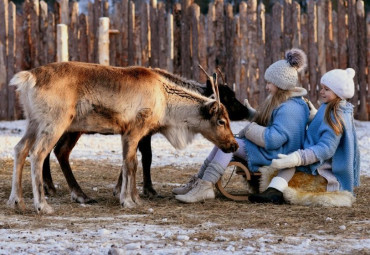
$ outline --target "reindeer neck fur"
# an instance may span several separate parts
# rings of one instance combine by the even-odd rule
[[[162,82],[167,95],[167,107],[164,122],[164,126],[161,130],[161,132],[176,149],[183,149],[190,143],[191,143],[195,135],[198,131],[203,119],[199,113],[202,106],[215,100],[213,100],[182,87],[170,83]]]
[[[152,70],[154,71],[165,78],[171,82],[176,84],[177,85],[193,91],[197,92],[201,94],[204,94],[206,90],[206,86],[205,85],[193,80],[190,80],[178,75],[170,73],[162,69],[156,68]]]

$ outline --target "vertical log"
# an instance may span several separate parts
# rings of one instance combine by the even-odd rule
[[[235,82],[228,85],[231,85],[236,95],[237,99],[241,100],[245,100],[240,96],[240,90],[241,88],[240,83],[241,79],[240,77],[241,69],[240,71],[241,65],[240,66],[241,60],[241,49],[240,20],[240,16],[236,16],[234,17],[233,28],[233,58],[235,59],[234,66],[234,78]]]
[[[69,50],[70,60],[73,61],[78,61],[80,60],[79,56],[78,41],[79,34],[77,33],[79,32],[78,25],[78,19],[79,7],[78,2],[72,2],[71,5],[70,17],[69,32]]]
[[[67,25],[63,24],[58,24],[57,27],[57,62],[63,62],[68,61],[69,58],[68,53],[68,29]]]
[[[151,36],[150,43],[151,41],[150,54],[150,65],[153,67],[158,67],[159,65],[159,41],[158,26],[158,17],[157,0],[151,0],[150,3],[150,30]]]
[[[129,5],[129,1],[127,0],[122,0],[121,8],[122,8],[121,12],[122,18],[121,28],[119,28],[120,32],[121,32],[122,48],[122,66],[128,66],[128,25]]]
[[[8,43],[7,74],[7,84],[15,72],[15,64],[16,42],[16,7],[14,3],[10,2],[8,6],[9,10],[8,17],[9,17],[8,30]],[[15,109],[16,103],[15,88],[14,86],[10,86],[9,88],[8,86],[8,114],[7,119],[10,120],[14,120],[15,118]]]
[[[22,25],[23,29],[23,33],[22,37],[24,38],[24,44],[22,45],[24,58],[22,66],[24,70],[30,69],[32,68],[30,48],[31,48],[31,33],[30,22],[31,4],[29,0],[25,0],[22,6],[23,10],[23,23]]]
[[[191,77],[191,59],[190,38],[190,29],[191,29],[188,17],[189,17],[189,8],[191,5],[193,1],[191,0],[181,0],[181,11],[182,9],[181,18],[181,74],[186,77],[189,78]]]
[[[239,6],[240,26],[240,54],[241,58],[239,64],[240,62],[240,77],[239,96],[238,100],[243,100],[248,97],[248,57],[247,53],[248,41],[248,34],[247,9],[247,5],[245,2],[241,2]]]
[[[333,14],[332,7],[332,3],[331,1],[327,1],[325,7],[325,12],[324,16],[325,20],[325,42],[326,62],[326,70],[328,71],[333,69],[333,46],[334,42],[333,41],[333,17],[332,12]]]
[[[96,27],[94,25],[94,8],[92,3],[90,2],[88,2],[88,17],[87,15],[88,21],[88,62],[93,63],[95,62],[95,51],[94,47],[96,38],[95,37],[95,31]]]
[[[98,48],[99,64],[105,65],[109,65],[109,18],[105,17],[101,17],[99,20],[99,29]]]
[[[271,25],[272,32],[271,39],[273,43],[271,43],[271,48],[272,62],[275,62],[281,59],[282,59],[283,55],[282,52],[286,51],[282,49],[282,40],[281,42],[283,28],[282,19],[283,18],[282,14],[282,5],[278,2],[276,2],[273,7],[272,14],[272,27]]]
[[[309,97],[312,102],[317,102],[318,97],[317,93],[318,89],[317,74],[317,58],[318,54],[317,45],[317,21],[316,8],[316,4],[314,0],[308,0],[307,3],[308,25],[308,60],[309,64],[308,68],[309,72]]]
[[[257,32],[258,30],[257,37],[257,44],[258,46],[256,50],[257,50],[258,72],[258,82],[259,92],[258,105],[262,105],[261,104],[264,100],[266,96],[264,76],[265,70],[265,59],[264,61],[265,55],[265,5],[261,2],[258,7],[257,26]]]
[[[150,24],[149,20],[150,8],[148,3],[144,2],[143,2],[141,6],[141,21],[140,25],[141,45],[141,64],[144,66],[149,66],[150,46]]]
[[[131,66],[135,64],[135,58],[134,60],[135,54],[134,36],[135,26],[135,4],[131,1],[129,2],[128,15],[128,64]]]
[[[159,2],[158,5],[158,17],[157,21],[158,27],[158,38],[159,46],[158,44],[159,56],[159,67],[163,69],[166,69],[167,63],[167,53],[166,55],[167,49],[167,37],[166,16],[166,12],[164,2]]]
[[[338,43],[338,54],[339,58],[338,60],[339,68],[344,69],[348,67],[348,61],[347,42],[347,37],[348,25],[347,20],[346,22],[348,16],[346,10],[347,10],[344,3],[345,0],[339,0],[337,1],[338,13],[337,17]]]
[[[284,0],[283,7],[283,33],[283,43],[282,48],[284,52],[292,48],[293,34],[292,9],[292,0]]]
[[[173,72],[179,74],[181,74],[181,60],[182,44],[182,39],[181,28],[182,30],[181,22],[182,12],[180,3],[176,3],[173,10],[174,16],[174,47]]]
[[[39,37],[40,33],[39,26],[39,0],[32,0],[31,3],[30,24],[30,34],[31,38],[30,43],[30,53],[31,63],[32,67],[37,67],[40,65],[39,62],[39,43],[40,45]]]
[[[142,65],[141,60],[141,55],[142,49],[141,51],[140,36],[140,32],[141,14],[137,12],[134,12],[135,16],[135,21],[134,28],[135,26],[134,35],[134,44],[135,48],[134,59],[134,64],[137,65]],[[135,10],[136,8],[134,4]]]
[[[79,25],[78,23],[79,33],[80,37],[78,43],[79,53],[79,57],[81,62],[88,62],[88,56],[89,54],[88,49],[89,51],[88,42],[88,20],[85,14],[83,14],[83,13],[79,15]]]
[[[117,35],[113,33],[110,33],[109,38],[109,53],[110,65],[113,66],[117,66],[117,61],[116,63],[117,57],[117,47],[118,39],[119,39]],[[110,28],[116,28],[120,26],[117,26],[117,16],[113,14],[112,15],[108,15],[110,20]],[[121,3],[117,2],[116,2],[114,7],[114,11],[115,10],[119,9],[116,7]]]
[[[207,16],[207,26],[206,30],[207,36],[207,47],[208,63],[208,67],[207,71],[210,73],[214,72],[215,69],[216,59],[215,36],[215,27],[216,13],[214,3],[211,2],[209,5],[209,8]]]
[[[48,55],[47,48],[47,39],[48,19],[48,7],[46,2],[42,0],[41,2],[40,0],[40,25],[39,23],[40,29],[40,34],[39,53],[39,61],[40,65],[44,65],[47,64],[47,57],[48,59],[47,53]]]
[[[60,23],[63,24],[69,25],[70,20],[69,19],[69,1],[67,0],[57,0],[60,6]]]
[[[102,16],[105,17],[109,17],[109,4],[108,0],[104,0],[102,6]]]
[[[215,28],[215,35],[216,57],[216,66],[218,66],[222,69],[226,68],[225,67],[226,60],[225,43],[225,33],[224,22],[225,18],[224,11],[224,0],[215,0],[215,9],[216,13]]]
[[[317,62],[318,68],[318,77],[321,77],[325,72],[326,74],[326,52],[325,41],[330,39],[325,37],[326,33],[325,20],[326,20],[325,13],[325,0],[318,0],[317,3],[317,38],[318,54],[317,58],[318,58]]]
[[[196,4],[192,4],[189,10],[190,10],[191,18],[191,24],[192,38],[191,42],[192,52],[192,74],[191,78],[195,80],[200,80],[199,63],[199,25],[200,9],[198,5]]]
[[[300,48],[301,46],[301,32],[300,34],[301,28],[301,24],[300,22],[301,10],[300,6],[295,0],[292,4],[292,45],[290,45],[294,48]]]
[[[94,0],[93,7],[93,14],[94,12],[93,21],[93,31],[95,39],[94,42],[94,53],[95,57],[94,61],[95,63],[99,63],[98,45],[99,39],[99,30],[100,18],[103,17],[102,0]]]
[[[335,69],[335,68],[339,68],[339,60],[338,51],[339,53],[338,46],[338,29],[337,22],[338,24],[337,14],[334,10],[332,13],[332,27],[333,35],[332,52],[331,50],[332,58],[332,68]]]
[[[47,61],[48,63],[55,62],[56,60],[56,32],[55,17],[53,13],[49,13],[48,18],[47,37]]]
[[[173,14],[168,13],[167,16],[167,50],[166,54],[167,58],[167,68],[169,72],[173,72],[174,68],[173,66],[174,56],[174,21]]]
[[[365,121],[369,120],[368,118],[367,105],[366,101],[367,97],[366,92],[367,94],[366,73],[365,75],[366,69],[366,32],[365,15],[365,11],[364,2],[361,0],[357,1],[356,5],[358,32],[358,68],[359,72],[357,73],[359,85],[360,86],[359,91],[359,99],[360,103],[358,111],[358,119]]]
[[[270,14],[266,13],[265,16],[265,59],[264,64],[266,68],[272,63],[272,51],[271,47],[272,41],[272,17]]]
[[[309,38],[308,31],[308,18],[307,13],[302,13],[301,16],[300,22],[301,24],[301,42],[300,47],[308,56],[309,54],[309,49],[308,36]],[[309,68],[306,68],[305,72],[301,75],[301,83],[304,88],[305,88],[308,92],[310,88],[309,85]],[[315,101],[311,101],[316,105],[317,106]],[[309,65],[309,63],[307,63],[308,67]],[[309,57],[307,60],[309,61]]]
[[[7,72],[6,68],[7,58],[8,32],[8,0],[0,0],[0,120],[7,120],[8,111],[7,106],[8,108],[8,99]]]
[[[204,15],[200,14],[199,27],[199,62],[202,67],[206,70],[208,69],[207,58],[207,47],[206,28],[206,18]],[[199,80],[200,82],[205,83],[206,81],[205,76],[200,75]]]
[[[24,54],[24,50],[21,49],[23,49],[25,44],[24,42],[25,36],[24,38],[23,24],[24,18],[25,18],[23,14],[19,13],[17,13],[16,24],[16,44],[15,49],[16,47],[15,58],[16,63],[15,66],[15,72],[18,72],[22,70],[25,70],[24,65],[24,61],[25,57]]]
[[[348,30],[348,42],[349,66],[355,70],[357,75],[356,74],[354,78],[355,86],[355,93],[351,101],[355,108],[354,107],[355,113],[355,117],[357,117],[358,111],[358,81],[359,83],[358,76],[359,72],[358,61],[358,51],[357,47],[359,42],[357,36],[358,32],[357,25],[356,4],[356,0],[348,0],[348,25],[349,23]]]
[[[227,83],[232,85],[235,81],[235,76],[233,75],[234,69],[233,71],[235,61],[232,54],[234,45],[233,44],[233,32],[234,34],[233,27],[233,6],[229,3],[228,2],[225,6],[225,39],[225,53],[227,57],[226,58],[226,65],[222,71],[225,72],[226,79]]]
[[[257,81],[258,77],[258,65],[256,53],[259,46],[257,40],[257,0],[248,0],[247,12],[248,32],[248,44],[247,48],[248,64],[248,77],[249,95],[248,97],[252,106],[255,107],[258,105],[258,99],[259,89]]]

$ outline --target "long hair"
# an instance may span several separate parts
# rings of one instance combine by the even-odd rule
[[[329,125],[334,131],[337,136],[343,132],[343,128],[342,119],[338,113],[339,103],[340,105],[341,100],[342,99],[338,97],[336,98],[330,102],[329,102],[325,111],[325,117],[324,117],[326,121]],[[332,115],[330,114],[333,113]]]
[[[265,126],[266,126],[270,123],[272,113],[274,109],[287,100],[288,100],[291,95],[291,91],[285,90],[278,88],[277,92],[273,95],[269,95],[259,109],[258,109],[253,121],[260,125]]]

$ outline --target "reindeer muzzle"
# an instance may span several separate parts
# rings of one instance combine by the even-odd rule
[[[223,152],[227,153],[231,153],[236,151],[239,147],[238,143],[234,140],[235,141],[230,141],[226,146],[222,146],[222,148],[220,148]]]

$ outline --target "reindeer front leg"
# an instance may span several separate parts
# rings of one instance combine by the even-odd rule
[[[136,206],[142,204],[136,187],[136,172],[138,163],[137,158],[137,152],[136,154],[138,141],[137,139],[128,138],[126,139],[122,139],[123,148],[124,156],[124,163],[121,170],[122,176],[122,186],[120,196],[120,202],[123,207],[128,208],[132,208]]]

